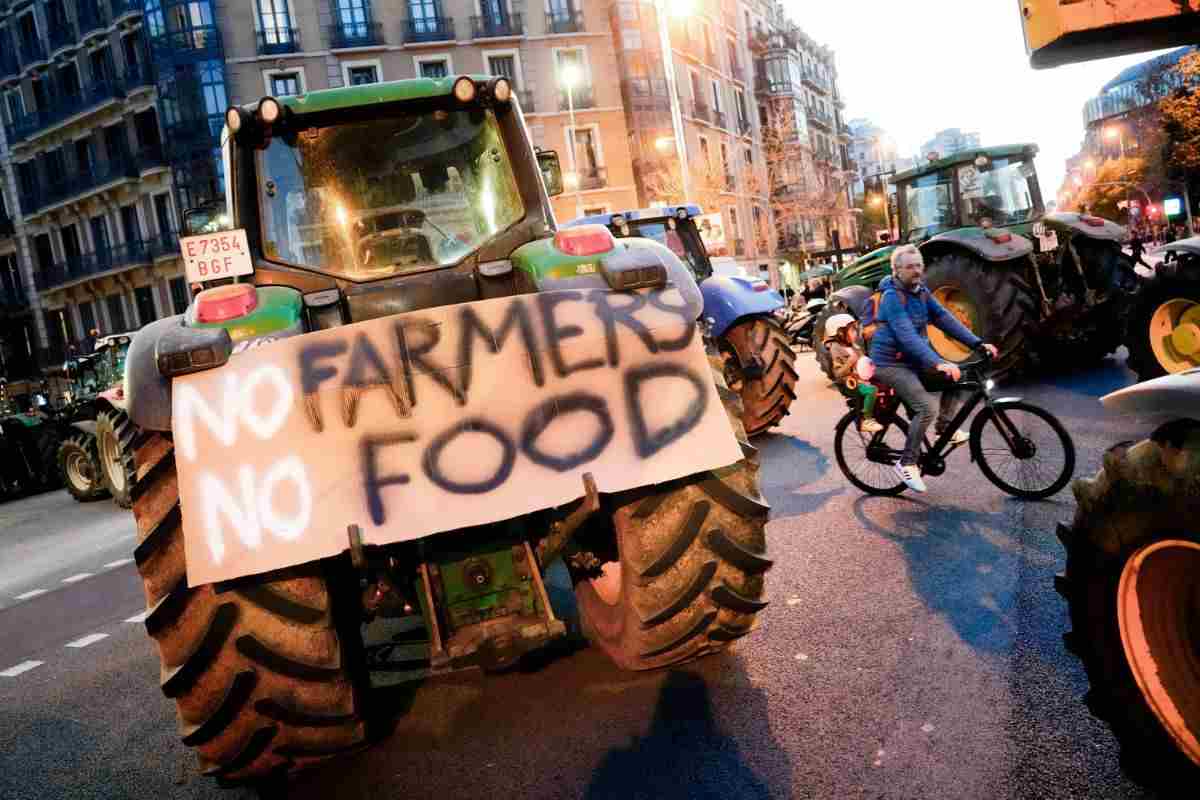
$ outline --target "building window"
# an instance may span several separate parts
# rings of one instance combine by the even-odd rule
[[[105,302],[110,324],[110,333],[119,333],[124,332],[128,329],[126,321],[122,296],[117,294],[106,297]]]
[[[502,76],[508,79],[514,90],[518,88],[515,60],[515,56],[510,54],[503,55],[487,55],[486,58],[488,69],[488,73],[495,76]]]
[[[595,216],[608,213],[607,206],[599,206],[597,207],[585,207],[583,210],[583,216]]]
[[[749,147],[744,150],[744,157],[746,165],[751,166],[754,164],[753,158],[752,151]]]
[[[85,337],[89,335],[92,330],[97,330],[97,328],[94,304],[90,301],[86,301],[77,305],[83,329],[83,333]]]
[[[738,120],[739,124],[743,130],[749,127],[747,108],[744,93],[739,89],[735,91]]]
[[[448,64],[445,59],[436,59],[434,60],[423,60],[418,62],[418,73],[420,77],[427,78],[443,78],[448,76],[449,72]]]
[[[120,212],[122,227],[122,232],[127,243],[141,241],[141,234],[140,225],[135,205],[128,205],[121,207]]]
[[[591,85],[590,76],[586,57],[582,48],[567,48],[555,51],[556,74],[559,87],[563,90],[567,89],[570,76],[574,75],[575,84],[572,90],[574,104],[580,106],[580,101]]]
[[[276,73],[269,76],[270,84],[270,94],[277,97],[286,96],[297,95],[301,94],[301,90],[299,73],[293,72],[286,73]]]
[[[185,312],[189,306],[191,297],[189,288],[184,277],[176,277],[169,280],[169,285],[173,309],[176,314],[181,314]]]
[[[364,65],[362,66],[354,66],[348,67],[348,81],[349,85],[354,86],[370,84],[379,82],[379,76],[378,71],[375,65]]]
[[[135,304],[138,316],[138,321],[139,325],[145,325],[155,320],[157,315],[153,299],[152,287],[148,286],[136,287],[134,291]]]
[[[369,0],[337,0],[336,4],[338,19],[343,34],[349,39],[365,39],[371,35],[371,9]]]
[[[706,169],[711,166],[711,156],[709,142],[707,138],[703,136],[698,137],[700,154],[702,163],[702,168]]]
[[[170,199],[168,193],[162,193],[154,196],[154,204],[156,220],[160,233],[167,234],[175,229],[171,222],[170,207]]]
[[[14,123],[24,115],[24,103],[19,89],[10,90],[6,95],[6,103],[8,114],[9,122]]]
[[[109,251],[111,244],[106,219],[101,216],[91,218],[90,223],[93,245],[93,251],[101,261],[102,264],[107,262],[110,256]]]
[[[259,12],[259,21],[264,43],[269,45],[288,44],[292,42],[291,26],[288,8],[288,0],[258,0]]]
[[[585,176],[590,174],[594,175],[599,167],[599,162],[594,130],[590,128],[571,129],[571,138],[574,150],[577,169]]]

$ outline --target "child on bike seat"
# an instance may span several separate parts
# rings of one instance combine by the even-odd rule
[[[851,314],[835,314],[826,321],[825,332],[825,343],[830,353],[835,380],[842,383],[851,391],[857,390],[862,399],[860,430],[865,433],[875,433],[883,428],[873,417],[877,389],[869,381],[875,369],[871,361],[861,350],[857,322]]]

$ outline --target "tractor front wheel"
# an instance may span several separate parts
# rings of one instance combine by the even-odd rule
[[[335,625],[336,598],[321,562],[241,579],[228,584],[189,587],[173,443],[168,435],[153,433],[137,449],[137,481],[131,493],[138,534],[135,562],[142,578],[148,611],[146,630],[157,643],[161,659],[161,690],[176,703],[182,742],[197,751],[204,774],[236,783],[290,772],[362,745],[365,738],[362,705],[350,675],[357,662],[347,640],[358,623]]]
[[[1128,366],[1138,374],[1139,380],[1144,381],[1171,373],[1177,373],[1200,366],[1200,280],[1160,278],[1149,284],[1144,290],[1129,320],[1127,346],[1129,351]]]
[[[1101,471],[1094,478],[1076,481],[1073,487],[1078,503],[1073,525],[1058,528],[1067,551],[1066,572],[1055,579],[1055,588],[1067,601],[1073,631],[1063,636],[1067,648],[1082,660],[1092,688],[1085,699],[1091,712],[1108,723],[1122,748],[1122,761],[1142,773],[1135,777],[1152,781],[1172,776],[1176,785],[1195,785],[1200,775],[1200,649],[1200,629],[1195,626],[1195,610],[1200,607],[1200,533],[1191,522],[1200,517],[1200,450],[1196,437],[1200,422],[1182,421],[1162,426],[1148,441],[1115,446],[1105,454]]]
[[[747,456],[730,467],[694,475],[620,497],[611,518],[617,559],[604,563],[600,574],[576,579],[576,596],[584,632],[619,666],[632,670],[650,669],[681,663],[725,648],[752,630],[756,616],[763,608],[764,574],[773,562],[766,558],[765,524],[769,508],[758,491],[758,469],[754,448],[744,441],[737,398],[724,387],[717,366],[713,370],[731,422]]]
[[[778,424],[789,412],[792,401],[796,398],[795,387],[798,376],[794,366],[796,356],[791,348],[787,332],[773,318],[757,317],[739,323],[728,330],[725,337],[729,345],[725,353],[725,377],[729,387],[740,394],[743,408],[742,423],[747,435],[754,436]],[[741,367],[742,361],[753,364],[753,372],[749,373]]]
[[[135,427],[124,412],[118,409],[99,412],[96,422],[96,439],[101,479],[117,505],[122,508],[129,508],[132,504],[130,495],[136,475],[134,464]]]
[[[81,502],[88,502],[102,497],[106,492],[100,475],[95,436],[80,432],[69,437],[60,444],[57,451],[57,462],[64,486],[75,500]]]
[[[955,252],[935,257],[929,265],[926,275],[926,282],[934,297],[976,335],[999,348],[999,356],[994,364],[993,373],[998,380],[1019,371],[1024,365],[1026,357],[1027,330],[1036,320],[1036,307],[1031,289],[1025,282],[1016,265],[1009,263],[986,263],[968,254]],[[970,356],[969,349],[930,324],[928,334],[932,347],[941,357],[952,363],[962,362]]]

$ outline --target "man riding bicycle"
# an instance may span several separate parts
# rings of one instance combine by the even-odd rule
[[[925,388],[920,375],[936,370],[955,382],[961,379],[959,367],[939,356],[929,343],[926,328],[931,323],[952,338],[973,349],[985,348],[994,359],[999,353],[994,345],[984,343],[942,306],[923,283],[924,263],[921,253],[915,245],[901,245],[891,255],[892,276],[884,279],[880,285],[882,295],[876,319],[877,327],[869,347],[869,357],[876,367],[874,381],[891,387],[909,409],[911,416],[904,452],[894,466],[895,474],[912,490],[925,493],[926,487],[917,464],[919,449],[930,422],[934,420],[933,393]],[[935,428],[939,435],[950,422],[960,399],[960,392],[949,390],[942,392]],[[961,430],[955,432],[950,440],[952,445],[960,445],[968,441],[968,434]]]

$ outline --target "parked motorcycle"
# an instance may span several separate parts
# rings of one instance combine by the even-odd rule
[[[823,298],[815,298],[806,302],[802,309],[793,308],[785,328],[794,347],[800,350],[812,349],[816,320],[828,302]]]

